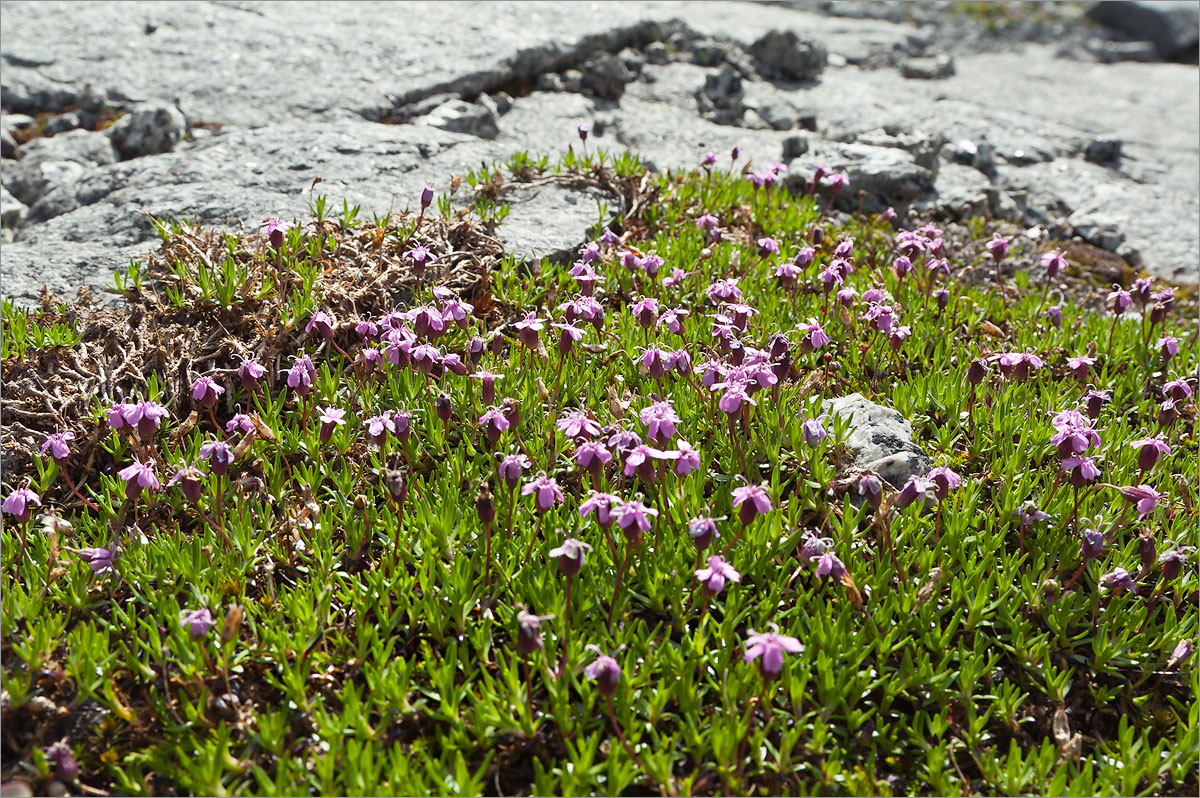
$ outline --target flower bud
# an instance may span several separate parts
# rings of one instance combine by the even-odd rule
[[[453,414],[451,398],[445,393],[439,393],[435,400],[435,411],[439,419],[445,422],[449,422]]]
[[[476,498],[475,504],[477,515],[482,523],[486,525],[492,523],[496,515],[496,506],[488,483],[484,482],[481,486]]]
[[[407,493],[407,486],[404,474],[398,470],[392,470],[387,472],[384,479],[385,486],[394,501],[401,502],[405,500]]]
[[[983,382],[988,372],[988,367],[986,363],[983,359],[976,359],[971,361],[967,371],[967,379],[974,385],[978,385]]]
[[[435,190],[434,186],[428,184],[423,187],[420,199],[421,208],[423,210],[431,204],[434,198]]]

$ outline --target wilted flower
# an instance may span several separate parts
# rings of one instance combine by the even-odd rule
[[[1184,564],[1192,553],[1196,551],[1195,547],[1187,546],[1177,546],[1164,551],[1158,558],[1158,562],[1162,566],[1163,578],[1168,581],[1174,580],[1180,573]]]
[[[1082,543],[1080,549],[1080,554],[1085,560],[1092,559],[1098,559],[1103,557],[1104,552],[1105,536],[1100,531],[1091,528],[1083,530],[1082,539]]]
[[[748,663],[760,658],[760,671],[765,679],[773,679],[779,676],[782,670],[784,652],[796,654],[804,652],[804,647],[796,638],[778,634],[778,627],[772,624],[776,631],[765,633],[756,633],[752,630],[746,642],[744,661]]]
[[[701,590],[704,595],[711,597],[721,592],[727,581],[736,583],[740,582],[740,574],[719,555],[714,555],[707,558],[707,567],[695,570],[694,575],[701,583]]]
[[[1081,399],[1081,405],[1085,407],[1086,413],[1089,418],[1093,420],[1097,419],[1101,413],[1103,406],[1112,400],[1112,396],[1111,391],[1103,390],[1092,390],[1085,394]]]
[[[1048,318],[1054,327],[1061,329],[1063,308],[1061,304],[1051,305],[1046,311],[1042,312],[1042,316]]]
[[[858,481],[857,488],[859,495],[865,497],[868,502],[873,506],[878,507],[882,500],[882,480],[874,474],[867,473],[861,475]]]
[[[420,198],[420,203],[422,210],[428,207],[432,203],[435,192],[435,187],[430,184],[426,184],[423,188]]]

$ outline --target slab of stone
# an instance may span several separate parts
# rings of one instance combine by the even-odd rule
[[[848,419],[850,430],[846,445],[853,457],[855,466],[860,469],[873,471],[898,490],[911,476],[924,476],[932,467],[932,461],[926,452],[914,441],[911,423],[894,409],[879,405],[857,393],[825,401],[821,410],[831,416],[841,416]]]
[[[1127,36],[1152,42],[1159,55],[1165,59],[1185,55],[1194,50],[1200,42],[1200,3],[1193,0],[1105,0],[1093,4],[1086,12],[1088,17]]]
[[[601,221],[598,201],[606,201],[611,205],[615,200],[596,191],[576,189],[555,185],[543,185],[532,187],[521,187],[505,195],[504,200],[510,209],[499,230],[499,237],[506,252],[523,261],[536,261],[547,257],[552,263],[565,264],[575,258],[589,228]]]

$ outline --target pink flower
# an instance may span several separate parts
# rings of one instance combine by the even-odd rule
[[[225,392],[224,388],[211,378],[206,376],[200,376],[191,385],[191,395],[193,399],[208,408],[215,406],[221,395]]]
[[[535,312],[531,311],[522,320],[517,322],[513,325],[518,332],[518,336],[522,343],[530,349],[535,350],[538,348],[540,331],[544,329],[545,324],[545,320],[537,316]]]
[[[206,635],[215,623],[210,611],[206,608],[195,610],[187,610],[181,611],[179,618],[180,625],[187,630],[192,638],[197,639]]]
[[[612,494],[602,493],[592,491],[579,508],[580,516],[585,517],[594,512],[598,523],[605,529],[614,521],[613,512],[623,504],[623,500],[619,497]]]
[[[51,434],[47,438],[40,449],[43,455],[49,450],[53,460],[61,466],[68,460],[70,453],[70,449],[67,442],[74,439],[74,434],[69,431]]]
[[[535,508],[540,515],[548,511],[556,504],[563,501],[564,495],[556,480],[542,472],[525,484],[521,491],[522,495],[534,495]]]
[[[611,515],[623,532],[631,539],[635,539],[651,528],[651,518],[659,515],[658,510],[646,506],[637,500],[621,504],[620,506],[612,509]]]
[[[677,456],[675,459],[674,471],[678,476],[683,477],[700,468],[701,463],[700,452],[687,441],[681,438],[676,442],[677,452]]]
[[[1159,502],[1163,501],[1167,498],[1167,494],[1161,493],[1147,485],[1139,485],[1119,488],[1121,493],[1126,500],[1135,505],[1136,509],[1139,514],[1139,520],[1152,513],[1156,508]]]
[[[734,507],[739,509],[739,519],[743,525],[747,525],[760,515],[764,515],[772,510],[772,503],[765,483],[757,485],[744,485],[734,489],[732,493]]]
[[[29,519],[33,507],[42,505],[41,499],[37,493],[25,486],[14,490],[5,498],[0,509],[3,513],[14,516],[18,523],[23,523]]]
[[[200,457],[209,461],[212,466],[213,473],[220,475],[225,474],[234,461],[233,452],[225,441],[208,440],[202,444],[199,451]]]
[[[665,400],[653,403],[640,411],[639,416],[640,421],[647,426],[647,433],[650,439],[667,442],[677,434],[676,424],[682,422],[669,400]]]
[[[132,464],[119,471],[120,478],[126,482],[126,496],[130,499],[136,498],[144,488],[155,490],[161,486],[152,466],[135,459]]]
[[[512,490],[519,482],[524,470],[532,465],[528,458],[522,454],[504,456],[497,465],[497,472],[500,479]]]
[[[1158,463],[1162,457],[1171,453],[1172,449],[1160,436],[1156,435],[1131,442],[1130,446],[1138,450],[1138,465],[1141,470],[1148,471]]]
[[[311,315],[305,327],[305,331],[310,334],[316,333],[322,338],[327,340],[333,338],[333,321],[331,317],[323,311],[318,310]]]
[[[319,419],[321,423],[319,438],[322,443],[328,443],[331,438],[334,429],[338,426],[344,425],[346,412],[344,409],[329,407],[318,407],[317,409],[320,414]]]
[[[260,231],[268,236],[271,246],[278,250],[283,244],[286,233],[291,229],[292,225],[282,219],[276,218],[269,218],[260,224]]]
[[[701,583],[701,589],[703,594],[709,597],[719,594],[727,582],[740,583],[740,574],[719,555],[712,555],[707,560],[707,567],[695,570],[694,575]]]
[[[779,676],[782,670],[784,652],[796,654],[802,653],[806,649],[796,638],[778,634],[778,627],[772,624],[776,631],[765,633],[756,633],[751,629],[751,636],[747,639],[744,660],[747,664],[760,658],[760,670],[764,678],[773,679]]]
[[[565,413],[556,422],[556,426],[567,438],[593,438],[601,434],[601,429],[598,423],[589,416],[585,410],[577,409]]]

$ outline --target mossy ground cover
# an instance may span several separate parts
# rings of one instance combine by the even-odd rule
[[[37,313],[4,307],[3,780],[86,794],[1196,794],[1197,774],[1196,374],[1198,349],[1193,298],[1144,281],[1119,290],[1095,284],[1079,263],[1042,259],[1052,243],[1005,237],[983,221],[941,230],[882,216],[827,212],[829,187],[789,191],[745,161],[680,174],[644,175],[635,161],[593,155],[550,164],[523,157],[471,176],[424,209],[372,219],[313,200],[313,217],[262,235],[227,236],[161,220],[162,250],[117,277],[129,300],[120,310],[47,302]],[[504,256],[495,235],[508,185],[539,180],[588,185],[612,197],[579,264],[519,264]],[[822,400],[857,392],[904,415],[937,468],[893,486],[855,467],[845,419],[823,415]]]

